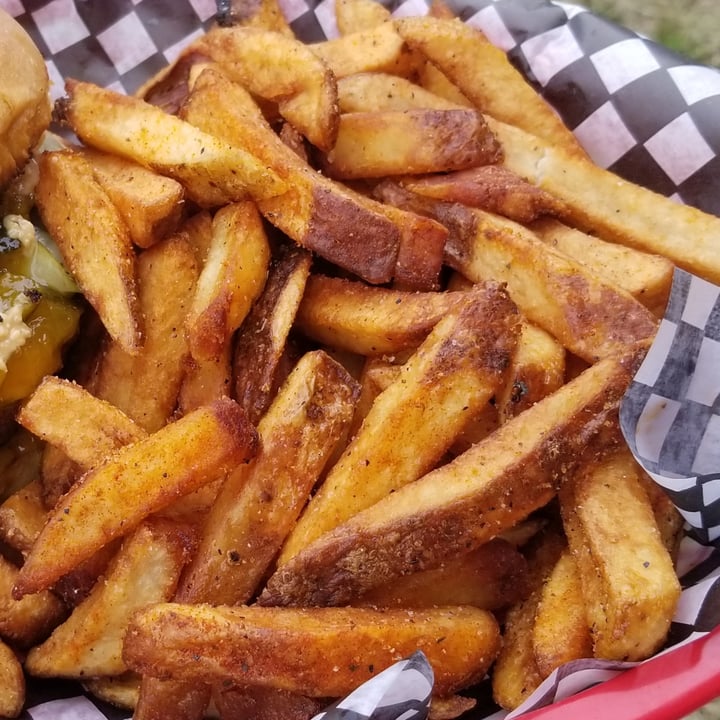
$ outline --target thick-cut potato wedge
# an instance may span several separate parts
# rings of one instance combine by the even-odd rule
[[[533,641],[533,629],[544,582],[555,566],[566,545],[562,534],[549,527],[535,538],[528,552],[528,566],[531,591],[525,598],[509,609],[505,616],[503,627],[503,641],[499,655],[492,669],[492,689],[494,701],[507,710],[512,710],[519,706],[540,684],[544,678],[535,661]]]
[[[372,287],[353,281],[312,274],[309,278],[303,299],[298,310],[297,327],[309,337],[326,345],[364,355],[392,354],[417,347],[437,323],[461,297],[461,293],[416,293]]]
[[[398,33],[393,22],[385,22],[370,29],[357,31],[338,38],[308,45],[310,49],[327,63],[337,79],[353,74],[367,72],[381,72],[406,77],[411,77],[419,65],[417,56],[409,50],[404,40]]]
[[[235,341],[233,360],[234,397],[246,412],[250,421],[256,424],[268,408],[281,381],[280,372],[289,332],[293,326],[299,305],[304,293],[311,266],[311,255],[301,248],[283,246],[270,266],[267,280],[262,293],[253,306]]]
[[[577,140],[551,107],[529,84],[515,67],[511,64],[503,51],[490,43],[481,32],[457,19],[444,19],[429,17],[409,17],[395,21],[396,30],[409,46],[423,55],[442,71],[478,109],[494,118],[534,133],[575,156],[587,157]]]
[[[14,651],[4,643],[0,641],[0,717],[11,718],[19,716],[23,709],[25,702],[25,679],[22,666]]]
[[[375,610],[367,608],[265,608],[257,606],[214,607],[203,605],[159,604],[136,613],[128,629],[124,650],[125,662],[135,670],[159,677],[206,682],[234,681],[239,683],[278,688],[314,697],[338,697],[343,696],[394,662],[421,649],[434,670],[434,692],[445,695],[482,678],[499,650],[499,632],[495,618],[486,611],[465,606],[408,610]]]
[[[310,545],[282,566],[270,579],[258,601],[266,605],[333,605],[347,603],[362,593],[393,578],[410,572],[437,567],[456,554],[480,546],[551,500],[576,467],[592,441],[592,452],[603,452],[605,443],[616,442],[618,431],[611,431],[619,402],[647,350],[647,343],[631,348],[623,358],[612,357],[598,362],[577,378],[500,427],[497,431],[453,460],[376,503]]]
[[[146,437],[147,433],[136,423],[116,407],[108,402],[100,400],[75,383],[52,376],[47,376],[23,406],[17,416],[18,422],[44,441],[61,449],[66,456],[86,470],[101,462],[119,448]]]
[[[417,82],[428,92],[456,105],[464,107],[476,107],[460,90],[439,68],[430,62],[427,61],[421,64],[417,72]]]
[[[109,154],[84,148],[78,151],[90,163],[95,177],[117,209],[126,225],[133,243],[140,247],[148,247],[174,232],[180,223],[184,206],[184,191],[182,185],[171,178],[160,175],[134,162]]]
[[[544,583],[535,612],[535,619],[532,631],[532,642],[534,659],[541,676],[545,677],[562,664],[577,659],[592,657],[592,641],[585,611],[585,602],[576,563],[569,549],[565,549]]]
[[[133,720],[202,720],[205,716],[210,701],[212,688],[210,685],[189,680],[160,679],[149,674],[143,674],[139,689]]]
[[[545,331],[525,321],[521,331],[517,351],[513,359],[509,382],[497,393],[495,406],[498,412],[500,422],[505,422],[559,388],[565,381],[565,349]]]
[[[71,460],[59,449],[51,445],[46,445],[42,457],[42,467],[40,477],[43,502],[46,508],[53,508],[57,501],[79,478],[83,472],[82,468]]]
[[[229,475],[207,519],[199,548],[183,577],[176,599],[182,602],[212,602],[216,604],[240,604],[249,601],[292,527],[343,431],[350,422],[359,391],[357,384],[343,368],[322,351],[314,351],[303,356],[258,424],[260,450],[252,462],[238,468]]]
[[[461,110],[466,108],[435,95],[405,78],[380,72],[376,73],[360,73],[349,75],[338,80],[338,100],[341,113],[396,111],[425,109],[430,110]]]
[[[277,0],[226,0],[218,4],[218,11],[216,18],[219,25],[224,27],[235,26],[252,27],[279,32],[294,38],[294,34]]]
[[[252,197],[256,199],[272,197],[285,191],[287,186],[273,171],[251,153],[215,138],[145,102],[85,82],[69,81],[65,85],[68,97],[62,106],[62,118],[85,144],[131,160],[177,180],[185,187],[189,198],[202,206],[214,207]]]
[[[428,712],[428,720],[454,720],[475,707],[477,703],[477,699],[458,695],[449,695],[444,697],[432,696]]]
[[[163,426],[173,414],[183,373],[183,363],[188,351],[183,325],[194,293],[198,272],[194,250],[181,233],[161,241],[140,254],[137,262],[140,307],[143,313],[145,329],[144,345],[137,355],[131,356],[116,343],[110,343],[102,351],[97,371],[87,385],[93,394],[117,407],[149,433]]]
[[[207,403],[232,394],[231,342],[221,348],[221,356],[216,359],[203,359],[199,360],[189,355],[184,359],[184,370],[177,398],[177,414],[183,415]]]
[[[499,146],[479,111],[468,109],[435,110],[431,109],[411,109],[345,113],[340,118],[337,140],[331,151],[325,156],[324,168],[331,176],[342,179],[381,178],[387,176],[455,171],[497,162],[501,155]]]
[[[126,629],[132,614],[138,609],[157,602],[164,602],[171,599],[181,570],[189,555],[191,541],[186,529],[167,522],[150,521],[140,525],[134,533],[127,538],[108,568],[103,578],[84,601],[76,607],[68,619],[57,627],[45,642],[31,649],[24,665],[31,675],[43,677],[70,677],[81,678],[89,676],[118,675],[127,671],[122,659],[122,646]]]
[[[219,64],[232,80],[239,83],[254,95],[278,103],[278,112],[313,144],[325,151],[331,150],[336,140],[339,116],[336,79],[324,61],[308,45],[284,34],[236,26],[231,28],[214,28],[195,42],[192,46]]]
[[[375,188],[376,194],[389,202],[408,208],[429,213],[442,222],[450,232],[445,248],[445,260],[448,265],[472,281],[478,282],[490,279],[506,283],[511,296],[527,319],[547,331],[569,350],[589,362],[613,354],[622,353],[629,344],[655,336],[659,320],[626,291],[591,271],[576,260],[545,243],[524,226],[494,214],[456,204],[444,203],[410,193],[393,181],[384,181]]]
[[[595,656],[603,659],[636,661],[647,658],[658,650],[665,638],[681,592],[670,555],[664,544],[653,515],[652,507],[639,479],[635,461],[627,447],[622,447],[603,461],[585,466],[560,492],[561,511],[570,549],[577,564]]]
[[[34,481],[15,492],[0,505],[0,537],[4,543],[24,556],[30,551],[46,520],[47,512],[43,502],[41,485],[39,481]]]
[[[517,310],[499,285],[479,285],[462,296],[403,367],[401,377],[377,397],[357,433],[309,503],[286,542],[277,564],[281,566],[322,535],[348,520],[354,515],[412,482],[435,466],[472,417],[482,409],[506,381],[520,330],[520,320]]]
[[[266,279],[270,257],[270,248],[260,215],[252,201],[227,205],[216,213],[212,223],[212,238],[205,262],[198,279],[195,293],[185,323],[189,349],[196,360],[219,360],[228,346],[232,335],[244,320],[252,304],[262,290]]]
[[[683,534],[685,521],[672,499],[663,488],[650,477],[638,464],[636,468],[639,479],[650,501],[655,518],[663,543],[675,562]],[[0,519],[2,512],[0,507]]]
[[[252,101],[243,89],[212,69],[207,69],[200,75],[183,110],[183,116],[191,123],[238,146],[250,149],[288,183],[288,191],[276,200],[261,200],[257,205],[265,218],[301,245],[373,283],[388,282],[393,276],[400,239],[400,228],[381,212],[382,206],[323,177],[307,165],[279,139],[262,117],[257,108],[247,107]]]
[[[550,219],[542,219],[530,225],[530,229],[543,240],[591,269],[599,275],[607,277],[613,284],[626,290],[650,310],[661,317],[664,313],[672,283],[674,264],[664,257],[639,251],[629,247],[608,242],[565,225],[562,222]]]
[[[377,587],[362,596],[352,604],[379,607],[427,607],[457,604],[468,605],[488,610],[498,610],[514,604],[525,597],[529,590],[527,562],[522,554],[508,542],[499,538],[495,538],[474,550],[447,561],[441,567],[396,578],[392,582]]]
[[[503,146],[505,166],[563,201],[567,207],[565,217],[573,225],[599,237],[649,253],[661,255],[690,272],[716,283],[720,282],[720,255],[717,251],[717,238],[720,233],[720,219],[691,206],[681,204],[621,178],[585,159],[577,157],[560,147],[518,128],[486,118]]]
[[[4,501],[17,491],[36,480],[41,472],[43,455],[45,447],[41,441],[25,429],[16,425],[13,418],[15,411],[15,407],[11,405],[8,408],[12,426],[9,437],[6,436],[5,443],[0,446],[0,502]]]
[[[0,555],[0,637],[17,647],[26,648],[44,640],[50,633],[66,616],[66,608],[60,599],[49,590],[17,600],[11,594],[20,569]]]
[[[391,15],[390,11],[380,3],[375,0],[336,0],[334,6],[336,25],[340,35],[346,35],[356,32],[372,29],[390,19]]]
[[[137,674],[129,672],[119,676],[91,678],[82,680],[84,688],[98,698],[116,707],[132,710],[137,705],[140,683],[140,679]]]
[[[214,704],[223,720],[246,720],[250,717],[254,720],[305,720],[314,717],[324,709],[328,703],[321,698],[313,698],[279,689],[259,686],[225,687],[219,685],[214,688],[213,695]],[[373,0],[367,0],[373,4],[378,4]]]
[[[70,151],[57,151],[42,154],[39,160],[40,176],[35,195],[38,208],[43,221],[59,248],[65,264],[73,275],[84,295],[97,312],[109,333],[124,350],[131,354],[137,353],[141,345],[141,330],[136,286],[134,253],[127,227],[106,192],[95,179],[91,166],[83,157]]]
[[[197,410],[140,441],[120,449],[103,464],[90,471],[59,501],[21,570],[15,585],[15,596],[20,597],[50,586],[58,579],[111,540],[129,533],[148,515],[168,505],[177,497],[188,493],[218,477],[238,463],[247,461],[256,451],[257,435],[238,405],[228,398]]]
[[[425,178],[409,178],[403,180],[403,186],[412,192],[446,202],[456,202],[499,214],[520,223],[528,223],[544,215],[561,215],[565,207],[563,202],[500,165],[488,165],[445,175],[433,176]]]

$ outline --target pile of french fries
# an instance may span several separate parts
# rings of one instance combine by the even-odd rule
[[[82,329],[60,377],[47,377],[17,412],[18,433],[36,441],[11,471],[30,479],[0,505],[0,716],[20,713],[26,675],[79,679],[96,696],[134,710],[134,718],[305,718],[419,648],[435,671],[431,717],[456,718],[474,705],[462,692],[490,674],[497,703],[515,709],[558,665],[581,656],[640,661],[662,647],[681,591],[673,563],[683,523],[670,501],[636,464],[620,435],[617,406],[656,333],[676,265],[715,282],[720,281],[720,220],[653,194],[594,166],[558,117],[491,43],[436,2],[427,17],[396,19],[371,0],[336,0],[338,39],[307,45],[296,39],[273,0],[264,0],[201,37],[133,98],[73,79],[55,113],[80,142],[41,156],[36,208],[88,302]]]

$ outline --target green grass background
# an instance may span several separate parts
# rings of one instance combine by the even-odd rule
[[[582,4],[599,14],[656,40],[676,51],[698,61],[720,67],[720,0],[577,0]]]

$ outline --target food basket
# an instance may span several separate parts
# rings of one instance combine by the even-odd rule
[[[467,718],[589,718],[623,720],[678,718],[720,694],[720,450],[720,420],[718,414],[720,343],[720,288],[678,271],[670,303],[657,340],[622,405],[621,420],[628,444],[653,477],[667,488],[689,524],[679,560],[684,591],[666,650],[643,664],[579,660],[554,672],[523,707],[509,715],[492,704],[487,687],[476,687],[478,705]],[[693,63],[578,6],[545,0],[449,0],[449,4],[464,21],[480,29],[499,47],[552,104],[598,164],[665,195],[720,216],[720,72]],[[129,93],[177,56],[183,47],[214,22],[217,8],[213,0],[0,0],[0,4],[23,24],[47,59],[55,97],[62,96],[62,78],[77,77]],[[30,687],[30,704],[24,718],[126,718],[129,714],[83,696],[77,685],[50,681]],[[279,0],[297,35],[306,42],[336,35],[332,0]],[[409,0],[391,5],[397,17],[425,13],[425,0]],[[641,422],[660,401],[677,413],[662,423]],[[402,707],[403,668],[398,668],[393,702]],[[365,718],[367,714],[329,709],[322,717]],[[382,712],[372,717],[415,717],[411,714]],[[407,697],[424,690],[410,683]]]

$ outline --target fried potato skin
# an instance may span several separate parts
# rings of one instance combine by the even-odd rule
[[[128,630],[124,651],[125,662],[134,669],[161,677],[212,682],[228,678],[239,682],[271,687],[316,697],[340,697],[394,662],[419,649],[425,653],[434,670],[437,694],[448,694],[481,678],[499,650],[499,631],[495,617],[485,611],[462,606],[419,610],[374,610],[366,608],[264,608],[256,606],[220,607],[201,605],[159,604],[137,613]]]

